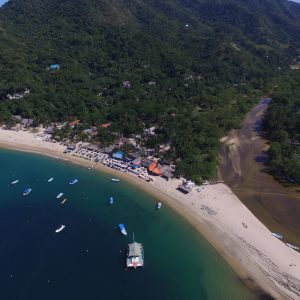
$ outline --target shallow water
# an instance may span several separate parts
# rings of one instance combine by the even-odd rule
[[[0,264],[1,300],[100,299],[192,299],[229,300],[257,299],[256,295],[246,287],[211,246],[188,224],[179,216],[165,206],[159,211],[155,210],[156,201],[140,190],[124,182],[112,183],[107,175],[45,157],[13,151],[0,150],[0,186],[1,190],[0,207]],[[134,231],[136,241],[143,243],[145,251],[145,268],[133,271],[124,269],[126,247]],[[123,222],[130,236],[121,236],[117,229],[117,224]],[[55,196],[61,192],[65,193],[67,200],[62,206],[60,203],[64,197],[58,200]],[[32,192],[26,197],[20,196],[25,187],[32,187]],[[74,186],[67,185],[71,178],[78,178],[79,182]],[[62,224],[67,226],[62,232],[55,234],[55,230]],[[107,203],[109,196],[113,196],[115,200],[111,206]],[[17,178],[21,181],[14,185],[8,184]],[[47,183],[49,177],[54,177],[54,182]]]

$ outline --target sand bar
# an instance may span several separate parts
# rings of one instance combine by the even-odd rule
[[[251,286],[272,295],[276,299],[300,299],[300,253],[291,249],[279,240],[272,236],[270,231],[248,210],[226,185],[220,184],[202,186],[187,195],[183,194],[176,189],[182,181],[178,179],[168,181],[156,176],[154,183],[148,183],[136,176],[117,171],[118,177],[138,186],[155,197],[168,205],[180,214],[196,228],[218,251],[245,282]],[[65,147],[57,143],[47,142],[37,135],[29,132],[5,130],[0,130],[0,147],[20,150],[43,154],[68,161],[88,167],[93,165],[96,169],[116,175],[116,171],[102,165],[63,153]]]

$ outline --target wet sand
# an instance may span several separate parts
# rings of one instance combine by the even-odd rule
[[[242,125],[241,129],[231,132],[229,136],[223,139],[226,146],[221,150],[220,176],[225,182],[258,219],[264,223],[271,231],[283,233],[285,241],[300,246],[300,224],[299,220],[300,212],[300,187],[285,187],[266,172],[265,162],[267,158],[265,152],[268,148],[268,141],[260,136],[261,125],[263,115],[269,104],[269,100],[263,100],[251,110],[247,115]]]

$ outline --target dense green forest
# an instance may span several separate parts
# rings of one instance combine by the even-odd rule
[[[268,132],[268,137],[271,141],[271,145],[269,151],[269,162],[268,162],[271,172],[277,177],[285,181],[300,184],[300,88],[299,84],[300,80],[300,72],[296,71],[279,79],[279,84],[273,92],[272,102],[266,114],[264,124],[264,129]]]
[[[229,129],[238,127],[243,116],[268,88],[267,80],[285,73],[290,62],[299,55],[300,43],[300,5],[281,0],[83,0],[11,0],[0,9],[0,122],[9,122],[13,113],[34,119],[36,124],[80,119],[81,123],[76,129],[76,136],[80,135],[80,130],[93,126],[98,127],[98,136],[94,138],[104,145],[111,143],[119,137],[139,135],[144,146],[156,148],[162,144],[170,145],[170,149],[159,156],[176,163],[178,174],[198,181],[215,176],[219,140]],[[21,92],[29,88],[30,94],[20,100],[7,100],[6,95]],[[156,135],[144,137],[144,129],[156,126]],[[99,128],[99,124],[108,122],[113,125],[107,129]],[[59,64],[60,69],[52,71],[48,68],[52,64]],[[131,83],[124,86],[125,80]]]

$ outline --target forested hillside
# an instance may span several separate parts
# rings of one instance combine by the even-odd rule
[[[272,99],[272,103],[268,110],[265,118],[264,127],[268,134],[268,137],[271,141],[271,145],[269,151],[269,164],[271,172],[277,177],[281,178],[282,180],[300,184],[300,88],[299,84],[300,80],[300,72],[294,72],[286,76],[279,79],[280,83],[274,91]]]
[[[264,91],[268,79],[286,72],[290,62],[300,53],[300,6],[283,0],[87,0],[11,0],[0,9],[0,99],[0,120],[7,123],[13,113],[34,118],[36,123],[81,119],[79,130],[109,122],[113,125],[107,130],[99,129],[97,139],[104,144],[111,142],[118,136],[143,135],[144,129],[152,126],[156,126],[156,135],[142,141],[149,147],[164,144],[172,146],[162,157],[176,162],[178,174],[198,180],[215,175],[219,138],[231,128],[238,127],[242,117]],[[6,95],[22,92],[27,88],[30,92],[25,98],[11,101],[6,99]],[[50,64],[57,64],[61,67],[56,70],[49,69]]]

